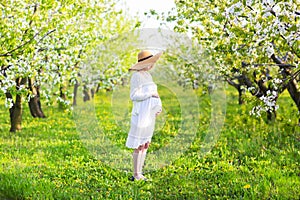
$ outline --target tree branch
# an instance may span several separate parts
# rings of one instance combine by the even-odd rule
[[[1,57],[11,56],[11,52],[12,53],[17,50],[22,48],[34,40],[34,38],[38,36],[40,33],[39,31],[38,33],[37,33],[30,39],[26,42],[9,51],[3,54],[0,54],[0,58]]]
[[[37,43],[41,42],[45,37],[46,37],[57,30],[56,27],[55,29],[48,31]]]
[[[236,88],[237,88],[241,85],[236,83],[232,80],[233,79],[228,78],[225,80],[231,85]]]
[[[244,63],[243,67],[250,66],[258,67],[259,66],[278,66],[282,68],[296,68],[296,66],[291,64],[286,64],[282,62],[278,62],[277,64],[276,61],[274,65],[274,63]],[[271,57],[272,59],[272,56]]]
[[[33,15],[32,13],[31,19],[29,23],[29,28],[24,31],[24,34],[26,34],[30,28],[33,21],[33,18],[35,14],[37,11],[37,6],[39,5],[35,4],[34,3],[34,8]]]
[[[34,38],[35,38],[39,35],[41,31],[37,33],[31,38],[31,39],[15,48],[16,49],[13,49],[3,54],[0,54],[0,57],[11,56],[11,53],[19,49],[20,49],[28,44],[34,40]],[[43,39],[55,31],[57,30],[55,29],[48,31],[37,43],[41,42]]]

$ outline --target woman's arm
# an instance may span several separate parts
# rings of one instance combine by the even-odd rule
[[[154,97],[158,97],[158,94],[154,94],[150,92],[144,92],[142,89],[141,85],[142,85],[140,77],[140,76],[137,72],[132,75],[130,87],[130,96],[131,100],[136,101],[140,101],[144,100],[153,96]]]
[[[141,101],[146,99],[152,96],[152,94],[150,93],[146,93],[142,92],[142,88],[140,86],[139,88],[135,88],[130,94],[130,96],[131,100],[136,101]]]

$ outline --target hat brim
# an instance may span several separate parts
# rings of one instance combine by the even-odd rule
[[[158,53],[155,55],[147,59],[137,63],[130,68],[130,70],[140,70],[155,64],[162,54],[162,52],[161,52],[159,53]]]

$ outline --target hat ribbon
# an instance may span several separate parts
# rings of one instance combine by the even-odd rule
[[[151,56],[148,56],[144,58],[138,60],[138,62],[140,62],[148,59],[152,57],[153,57],[153,55],[149,55]]]

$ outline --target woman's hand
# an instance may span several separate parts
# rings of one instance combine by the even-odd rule
[[[160,113],[161,115],[162,110],[161,108],[155,115],[157,117]]]

